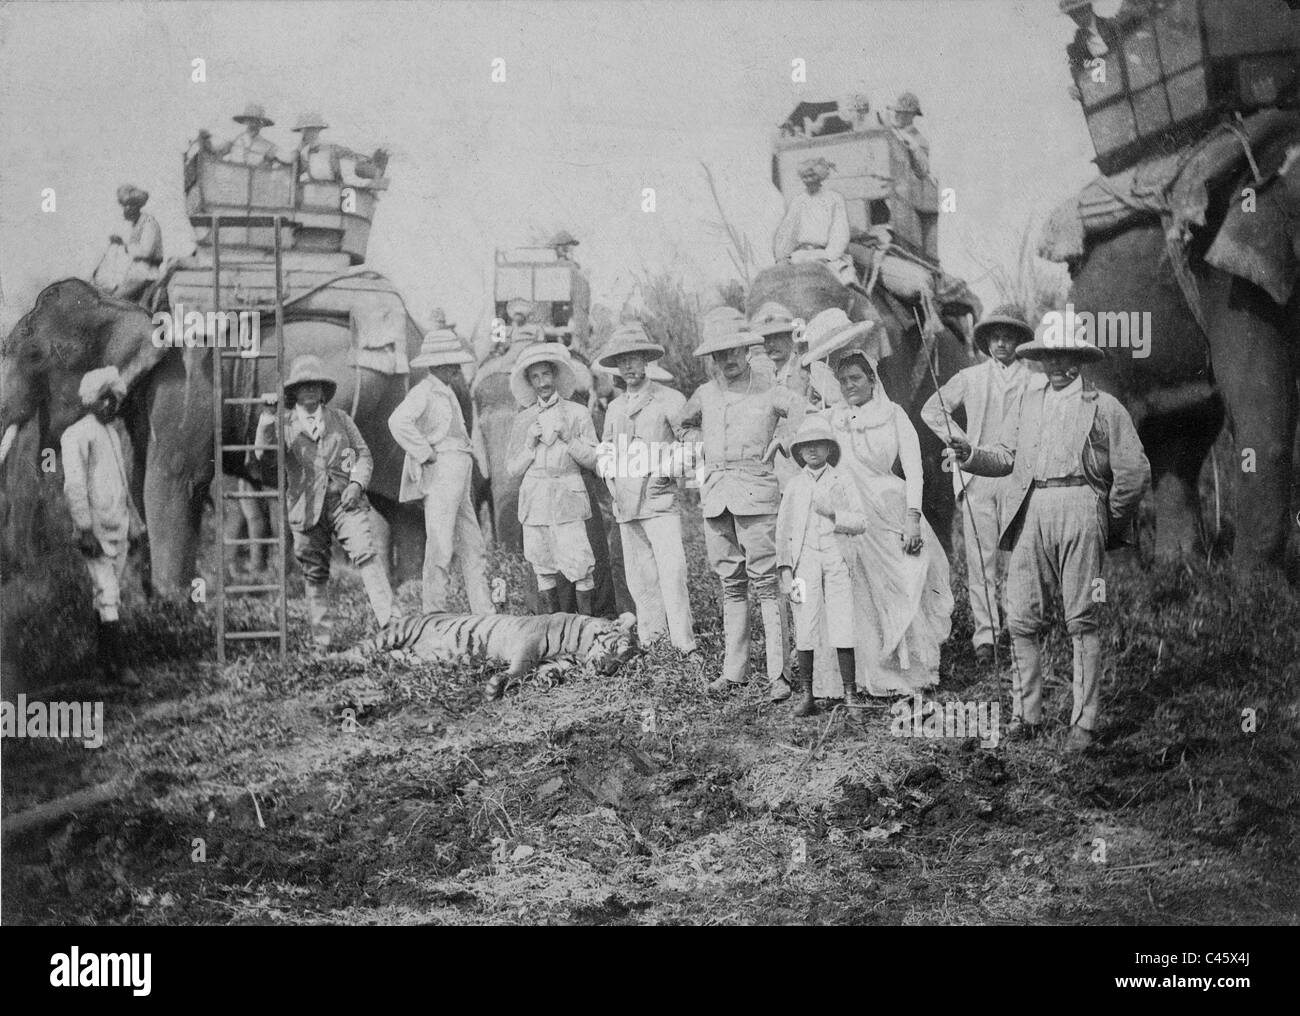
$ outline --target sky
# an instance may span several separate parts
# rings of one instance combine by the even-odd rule
[[[1014,265],[1022,231],[1096,174],[1081,111],[1068,97],[1064,49],[1074,27],[1051,0],[855,0],[851,3],[690,0],[599,0],[592,2],[314,3],[5,3],[0,9],[0,327],[9,328],[45,284],[70,275],[89,276],[121,220],[115,189],[126,180],[148,189],[168,257],[193,247],[181,189],[182,152],[202,126],[220,140],[240,131],[230,117],[257,100],[277,122],[264,135],[290,147],[298,113],[319,110],[332,127],[325,137],[364,151],[389,147],[391,185],[376,214],[367,264],[394,280],[421,325],[436,305],[465,328],[489,316],[494,248],[524,244],[563,227],[581,239],[576,254],[591,278],[594,300],[619,310],[643,274],[670,270],[703,294],[735,275],[700,162],[712,167],[726,212],[766,262],[783,204],[768,175],[772,135],[796,103],[865,91],[880,109],[906,88],[919,95],[939,186],[954,188],[957,209],[941,218],[940,253],[946,269],[969,280],[988,307],[998,296],[982,264]],[[806,61],[807,83],[791,82],[795,58]],[[56,211],[41,211],[43,189],[55,188]],[[206,82],[190,80],[196,58],[206,61]],[[655,188],[655,211],[642,211],[646,187]],[[505,82],[491,81],[497,58],[505,60]]]

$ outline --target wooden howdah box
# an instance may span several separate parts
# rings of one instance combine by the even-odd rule
[[[1080,31],[1067,51],[1101,172],[1111,174],[1150,156],[1178,148],[1225,114],[1249,112],[1275,104],[1295,86],[1300,65],[1300,12],[1290,9],[1284,0],[1127,0],[1115,19],[1098,19],[1099,33],[1108,50],[1103,56],[1092,56]]]

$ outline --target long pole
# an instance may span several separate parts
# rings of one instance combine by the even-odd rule
[[[978,534],[976,520],[968,498],[963,472],[954,460],[953,464],[961,489],[961,498],[971,521],[971,534],[974,538],[981,572],[981,586],[990,618],[998,617],[988,591],[989,586],[984,555]],[[922,347],[918,354],[923,356],[934,384],[950,442],[954,437],[951,425],[951,417],[946,406],[934,366],[922,343]],[[999,628],[995,626],[993,647],[995,668],[1000,676],[1000,668],[998,664],[998,644]],[[918,311],[913,306],[913,313],[919,330],[924,331]]]
[[[215,576],[217,605],[216,650],[217,663],[221,667],[225,662],[225,605],[224,505],[225,495],[223,479],[223,396],[221,348],[214,341],[211,353],[213,415],[213,463],[214,517],[217,547]],[[214,214],[212,218],[213,280],[213,312],[219,312],[221,308],[220,275],[220,217]]]

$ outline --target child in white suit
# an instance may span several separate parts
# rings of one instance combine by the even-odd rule
[[[834,470],[841,451],[828,422],[818,414],[805,417],[790,447],[790,455],[801,468],[785,488],[777,518],[777,559],[782,591],[791,597],[798,659],[796,716],[811,716],[817,711],[812,689],[814,652],[822,638],[822,620],[825,624],[825,645],[835,647],[850,718],[860,723],[862,715],[855,684],[855,631],[852,581],[841,541],[865,532],[865,511],[853,485]]]

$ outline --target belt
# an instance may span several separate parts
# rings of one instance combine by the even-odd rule
[[[1072,477],[1056,478],[1044,480],[1035,479],[1032,486],[1037,489],[1048,488],[1073,487],[1080,486],[1087,486],[1088,482],[1086,478],[1082,476],[1070,476]]]

